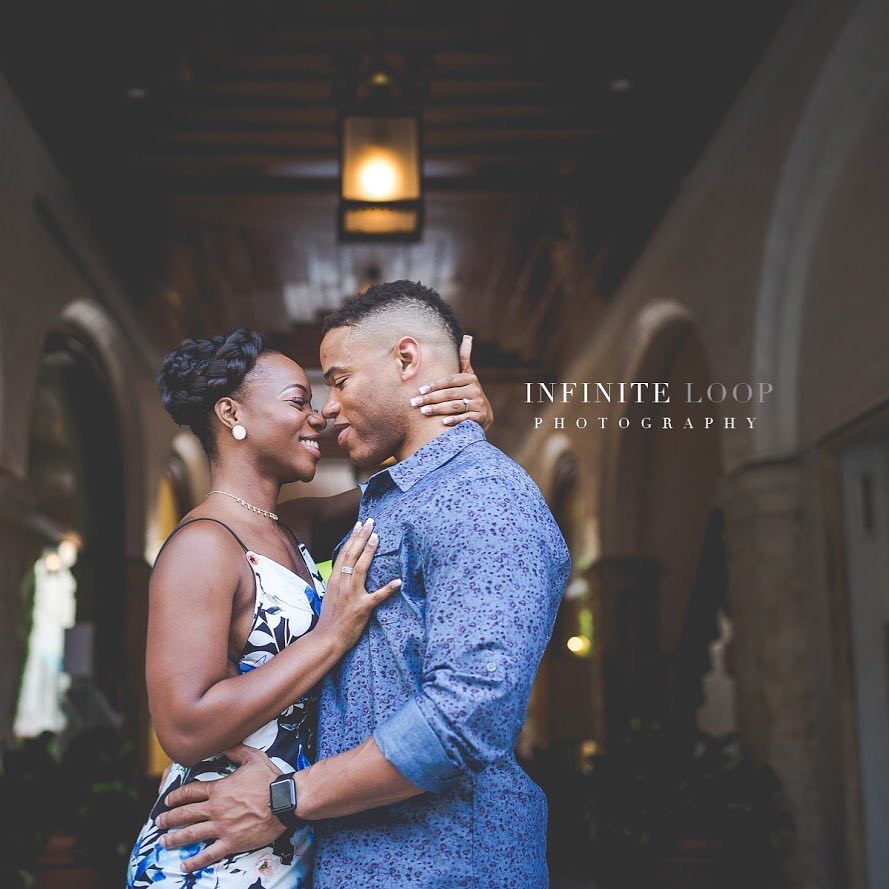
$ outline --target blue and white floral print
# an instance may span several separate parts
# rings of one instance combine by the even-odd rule
[[[184,848],[164,849],[158,842],[164,832],[154,821],[167,808],[163,801],[169,792],[191,781],[214,781],[236,770],[236,765],[220,754],[188,767],[173,763],[160,794],[134,846],[127,873],[127,888],[140,889],[156,885],[189,889],[310,889],[313,858],[313,830],[305,825],[270,846],[229,856],[216,864],[187,875],[180,870],[181,861],[196,854],[209,843],[203,841]],[[242,674],[256,668],[313,628],[318,620],[325,584],[307,549],[297,541],[301,554],[313,578],[313,587],[282,565],[256,552],[245,552],[256,579],[256,602],[251,630],[237,667]],[[314,689],[244,740],[244,744],[263,750],[284,773],[307,767],[316,759],[317,693]]]

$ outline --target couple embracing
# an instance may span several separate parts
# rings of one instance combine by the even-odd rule
[[[163,403],[176,421],[193,429],[211,460],[211,491],[168,537],[151,578],[147,657],[148,689],[155,731],[173,762],[133,849],[126,884],[228,889],[339,889],[349,886],[395,889],[535,889],[546,886],[546,799],[513,756],[537,666],[549,638],[570,567],[566,545],[539,491],[525,471],[485,439],[491,408],[469,364],[469,352],[455,313],[433,290],[416,283],[401,281],[374,286],[325,319],[319,359],[329,393],[320,414],[313,409],[310,381],[300,365],[265,346],[259,334],[244,330],[210,340],[187,340],[168,356],[158,377]],[[318,435],[332,420],[339,445],[358,468],[386,466],[361,487],[335,496],[278,501],[281,485],[313,479],[319,458]],[[327,589],[310,552],[334,556]]]

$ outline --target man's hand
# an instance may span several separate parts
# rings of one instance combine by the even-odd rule
[[[171,792],[165,799],[167,806],[176,807],[158,816],[156,822],[159,827],[176,829],[160,837],[163,848],[174,848],[213,839],[212,843],[198,854],[183,861],[181,867],[184,872],[192,872],[216,863],[226,856],[259,848],[272,843],[286,829],[269,808],[269,784],[283,774],[262,751],[239,744],[223,753],[240,767],[232,774],[217,781],[193,781]]]

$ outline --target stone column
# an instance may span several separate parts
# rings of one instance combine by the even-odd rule
[[[825,826],[819,798],[815,721],[815,678],[807,611],[813,607],[806,582],[801,519],[801,472],[797,460],[753,464],[736,472],[722,482],[720,496],[725,514],[730,606],[733,625],[732,659],[736,679],[739,727],[744,750],[772,767],[780,778],[797,826],[797,840],[791,863],[792,884],[806,888],[828,886],[822,851]]]
[[[593,659],[598,687],[602,689],[602,699],[597,715],[598,736],[608,740],[620,737],[629,719],[639,716],[644,718],[659,715],[664,699],[657,621],[657,594],[658,562],[651,557],[603,557],[590,567],[589,574],[593,612]]]

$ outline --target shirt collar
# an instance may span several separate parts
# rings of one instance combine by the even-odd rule
[[[466,447],[478,441],[486,439],[485,432],[479,424],[471,420],[466,420],[442,433],[402,461],[376,474],[372,480],[387,473],[402,492],[406,492],[421,479],[450,460]]]

